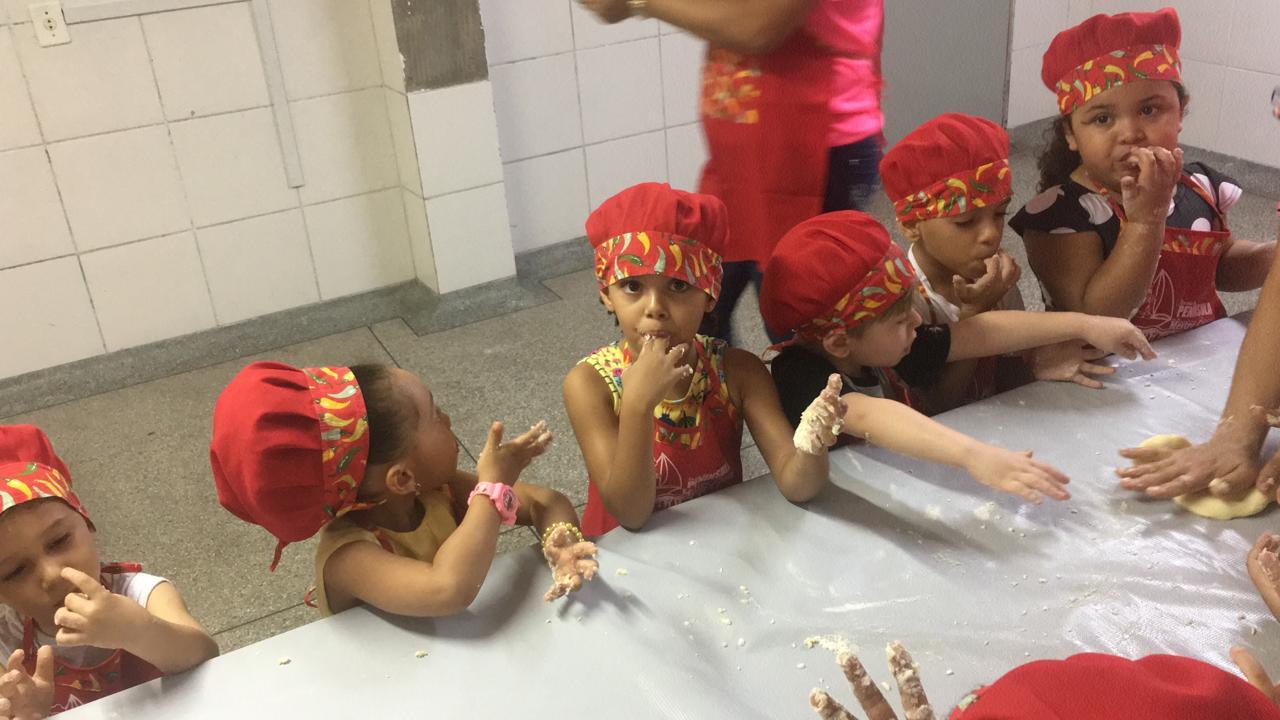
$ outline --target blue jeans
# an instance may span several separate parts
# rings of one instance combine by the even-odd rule
[[[878,166],[882,155],[883,137],[876,135],[848,145],[831,148],[829,155],[828,178],[822,212],[865,209],[879,186]],[[715,308],[705,316],[699,329],[700,333],[721,338],[732,344],[731,315],[748,283],[753,284],[758,291],[762,274],[756,263],[751,261],[724,262],[724,276],[719,299]],[[765,327],[771,342],[778,342],[786,338]]]

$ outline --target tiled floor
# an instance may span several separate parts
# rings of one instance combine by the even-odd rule
[[[276,573],[267,570],[273,544],[266,532],[236,520],[217,505],[207,459],[212,404],[219,391],[247,361],[267,358],[297,364],[390,362],[419,374],[451,415],[468,464],[481,449],[489,422],[498,418],[520,429],[543,417],[559,435],[551,450],[526,471],[526,479],[558,488],[579,505],[585,500],[585,472],[561,402],[561,379],[576,360],[616,335],[614,325],[598,302],[590,269],[558,274],[543,262],[536,272],[507,288],[485,289],[489,318],[465,324],[466,306],[424,320],[410,312],[390,320],[386,312],[327,336],[319,331],[327,314],[314,307],[290,322],[308,325],[308,341],[277,347],[263,341],[264,327],[257,325],[252,354],[236,353],[243,335],[225,334],[225,347],[192,351],[210,338],[180,338],[148,351],[151,366],[173,369],[137,379],[115,367],[97,387],[74,368],[40,373],[38,401],[24,395],[23,379],[0,384],[0,401],[9,398],[23,411],[0,419],[0,423],[30,422],[45,428],[72,470],[76,485],[97,523],[104,558],[139,561],[176,582],[195,615],[210,628],[225,651],[309,622],[316,616],[299,602],[311,579],[311,542],[288,548]],[[1250,193],[1231,214],[1234,230],[1242,237],[1270,239],[1275,231],[1272,200]],[[767,343],[754,312],[739,312],[736,331],[744,346],[760,351]],[[1018,198],[1031,197],[1034,160],[1016,145],[1013,160]],[[1024,264],[1023,293],[1037,307],[1038,294],[1018,238],[1009,231],[1005,246]],[[509,549],[535,542],[528,530],[516,529],[504,533],[499,547]],[[745,463],[749,478],[767,470],[748,437]],[[1227,297],[1232,313],[1253,306],[1256,292]],[[888,221],[888,203],[879,197],[872,213]],[[747,296],[743,307],[754,308],[754,295]],[[58,385],[75,389],[59,395]]]

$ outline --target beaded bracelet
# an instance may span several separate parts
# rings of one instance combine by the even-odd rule
[[[561,521],[552,524],[545,528],[542,534],[542,547],[545,548],[552,533],[557,529],[563,527],[567,529],[577,538],[578,542],[585,542],[585,538],[580,529],[570,522],[565,521]]]

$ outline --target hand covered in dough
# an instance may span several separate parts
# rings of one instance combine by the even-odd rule
[[[566,527],[560,526],[552,531],[544,545],[543,552],[553,575],[553,584],[544,596],[544,600],[551,601],[581,588],[584,582],[591,580],[598,572],[597,547],[593,542],[578,541],[576,536]]]
[[[1260,477],[1257,448],[1235,439],[1230,434],[1217,433],[1206,442],[1197,446],[1184,440],[1180,443],[1146,443],[1142,446],[1120,450],[1118,454],[1134,462],[1133,467],[1116,469],[1122,488],[1143,492],[1150,497],[1167,499],[1208,488],[1214,496],[1225,497],[1237,495]]]
[[[1249,575],[1262,598],[1275,617],[1280,621],[1280,536],[1269,533],[1263,533],[1248,553],[1246,563]]]
[[[842,380],[839,374],[830,374],[826,386],[820,394],[802,413],[800,422],[793,437],[794,446],[802,452],[812,455],[818,455],[835,444],[844,425],[844,418],[847,412],[847,405],[841,397]]]
[[[892,642],[886,649],[889,665],[899,690],[906,720],[934,720],[935,714],[927,698],[918,673],[918,668],[908,652],[898,642]],[[897,720],[897,716],[857,657],[850,653],[842,653],[837,660],[858,701],[869,720]],[[810,692],[810,704],[823,720],[857,720],[841,704],[824,691],[816,688]]]

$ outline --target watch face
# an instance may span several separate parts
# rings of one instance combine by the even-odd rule
[[[514,492],[507,488],[506,491],[502,493],[502,500],[506,511],[511,512],[514,508],[514,503],[515,499]]]

